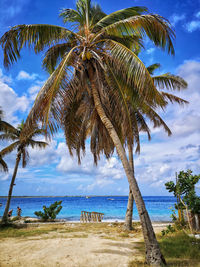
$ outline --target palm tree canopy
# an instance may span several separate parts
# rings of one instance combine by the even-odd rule
[[[164,80],[153,79],[151,75],[155,67],[151,70],[145,67],[137,55],[142,43],[142,39],[146,34],[155,45],[167,50],[170,54],[175,54],[172,42],[175,35],[168,21],[159,15],[149,14],[145,7],[132,7],[117,11],[108,15],[103,12],[99,5],[92,4],[90,0],[77,0],[75,9],[63,9],[60,14],[64,23],[70,22],[72,26],[70,30],[64,27],[49,25],[19,25],[12,28],[2,36],[0,40],[4,53],[4,65],[8,67],[20,57],[20,51],[25,46],[33,48],[36,53],[45,50],[45,57],[43,61],[43,67],[51,74],[39,93],[27,121],[30,126],[37,120],[41,120],[48,130],[53,134],[62,125],[66,125],[65,135],[70,151],[76,147],[80,152],[80,148],[84,149],[84,137],[91,135],[91,150],[99,155],[103,141],[97,130],[101,128],[104,133],[108,135],[95,109],[88,77],[88,64],[91,64],[97,73],[98,79],[98,88],[101,101],[106,113],[117,129],[122,143],[126,140],[125,133],[129,130],[139,144],[139,129],[144,129],[149,134],[149,129],[142,119],[140,114],[147,114],[152,109],[151,117],[156,114],[154,108],[159,107],[165,108],[169,100],[174,100],[171,95],[159,92],[155,86],[164,84]],[[110,139],[105,138],[108,142],[104,151],[107,156],[111,154],[114,148]],[[120,123],[126,118],[127,123],[126,131],[122,131]],[[163,123],[157,116],[153,120],[156,126]],[[141,125],[132,129],[132,125],[139,121]],[[170,132],[165,124],[165,129]]]
[[[18,151],[22,156],[22,166],[25,167],[29,158],[29,156],[28,152],[26,148],[30,146],[33,148],[37,147],[40,148],[44,148],[48,145],[46,142],[34,140],[33,137],[39,136],[40,135],[44,135],[44,131],[43,129],[39,129],[36,124],[32,126],[31,130],[29,127],[29,132],[26,131],[24,121],[22,121],[22,123],[15,128],[11,124],[7,124],[10,126],[5,130],[2,131],[4,132],[0,134],[0,140],[9,141],[13,142],[0,151],[0,157],[4,156],[10,153],[16,149],[18,150]]]

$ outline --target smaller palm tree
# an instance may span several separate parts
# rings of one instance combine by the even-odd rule
[[[2,223],[6,224],[8,221],[8,212],[12,195],[13,188],[15,181],[19,164],[21,159],[22,159],[22,168],[26,167],[28,159],[29,159],[29,154],[27,150],[27,147],[31,146],[33,148],[44,148],[48,145],[46,142],[33,140],[33,137],[39,136],[43,134],[44,134],[44,130],[39,128],[36,124],[31,126],[33,127],[27,131],[24,123],[22,120],[22,123],[16,128],[9,124],[7,125],[10,126],[6,128],[0,136],[0,140],[12,141],[12,143],[5,148],[0,152],[0,157],[4,156],[10,153],[16,149],[17,149],[17,153],[15,165],[9,189],[7,201],[2,220]]]
[[[165,92],[162,91],[162,89],[165,89],[173,91],[177,90],[179,91],[187,88],[187,84],[185,80],[179,76],[174,75],[170,73],[161,74],[156,76],[155,77],[154,72],[162,66],[158,62],[147,67],[147,69],[150,75],[151,75],[155,85],[158,89],[159,91],[164,97],[168,104],[169,102],[173,103],[184,104],[188,103],[188,102],[172,94]],[[132,191],[129,187],[129,194],[126,214],[125,219],[124,229],[129,230],[133,229],[132,228],[133,203],[134,199],[134,198],[132,194]],[[164,127],[165,131],[170,135],[172,134],[169,128],[164,123],[161,118],[159,118],[155,112],[153,114],[153,110],[149,109],[150,113],[145,116],[151,120],[156,128],[161,126]],[[145,126],[147,127],[141,127],[141,125],[145,123],[144,118],[138,116],[137,120],[137,124],[141,123],[140,128],[140,130],[144,132],[145,131],[148,135],[148,139],[151,140],[150,131],[147,125]],[[129,144],[128,143],[129,157],[130,164],[132,167],[134,173],[133,152],[133,147],[129,146]],[[143,123],[140,122],[141,118],[143,121]],[[137,152],[140,153],[139,149]],[[157,117],[154,116],[156,115]]]

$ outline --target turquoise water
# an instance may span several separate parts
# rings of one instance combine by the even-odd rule
[[[13,216],[17,215],[16,214],[17,206],[20,206],[22,210],[22,216],[36,217],[33,212],[37,211],[42,210],[43,205],[50,206],[53,202],[62,200],[62,209],[57,218],[70,220],[71,221],[78,221],[80,218],[81,211],[93,211],[100,212],[104,213],[104,220],[123,220],[125,216],[128,197],[126,196],[96,196],[88,198],[84,197],[57,197],[17,198],[13,198],[11,201],[10,209],[13,209]],[[171,211],[170,207],[172,207],[176,200],[174,197],[170,197],[166,196],[162,197],[154,196],[147,196],[143,198],[150,216],[153,221],[171,221],[170,214],[171,216]],[[0,198],[0,202],[2,205],[0,208],[0,215],[2,217],[6,201],[6,198]],[[134,204],[133,219],[136,220],[140,220],[135,206]]]

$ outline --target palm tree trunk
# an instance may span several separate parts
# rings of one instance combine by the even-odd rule
[[[8,223],[8,213],[10,205],[10,203],[12,195],[13,188],[17,172],[19,163],[21,158],[21,154],[19,151],[16,157],[16,161],[14,170],[12,178],[9,189],[8,196],[5,209],[4,212],[2,220],[3,225],[4,224]]]
[[[129,187],[129,194],[127,208],[125,219],[124,228],[123,226],[124,230],[125,230],[129,231],[133,229],[132,225],[133,213],[133,205],[134,199],[130,186]],[[131,143],[129,141],[128,145],[129,157],[129,163],[132,169],[134,176],[134,166],[133,155],[133,151]]]
[[[97,74],[91,64],[88,64],[88,74],[91,85],[92,93],[94,101],[95,107],[103,123],[108,131],[109,135],[110,135],[115,146],[119,156],[122,162],[129,184],[134,196],[140,219],[142,226],[143,233],[146,251],[146,264],[157,265],[167,264],[162,254],[153,229],[152,224],[147,211],[136,180],[127,158],[125,151],[117,134],[110,120],[106,115],[102,106],[98,91],[97,90],[98,81],[97,78]]]
[[[134,200],[132,192],[130,186],[129,187],[129,192],[128,201],[127,208],[126,212],[124,225],[123,228],[124,230],[129,231],[133,229],[132,225],[133,213],[133,202]]]

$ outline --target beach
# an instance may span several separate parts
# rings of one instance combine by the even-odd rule
[[[75,223],[61,223],[35,224],[30,224],[24,229],[17,229],[18,236],[15,236],[14,232],[0,238],[0,266],[18,266],[23,267],[30,266],[34,267],[39,266],[53,266],[82,267],[105,266],[109,267],[128,266],[129,262],[135,260],[144,260],[144,253],[138,250],[143,240],[140,224],[138,223],[134,223],[134,230],[129,232],[123,232],[123,223],[89,223],[85,224]],[[166,227],[167,223],[161,223],[157,222],[152,224],[157,234]]]

